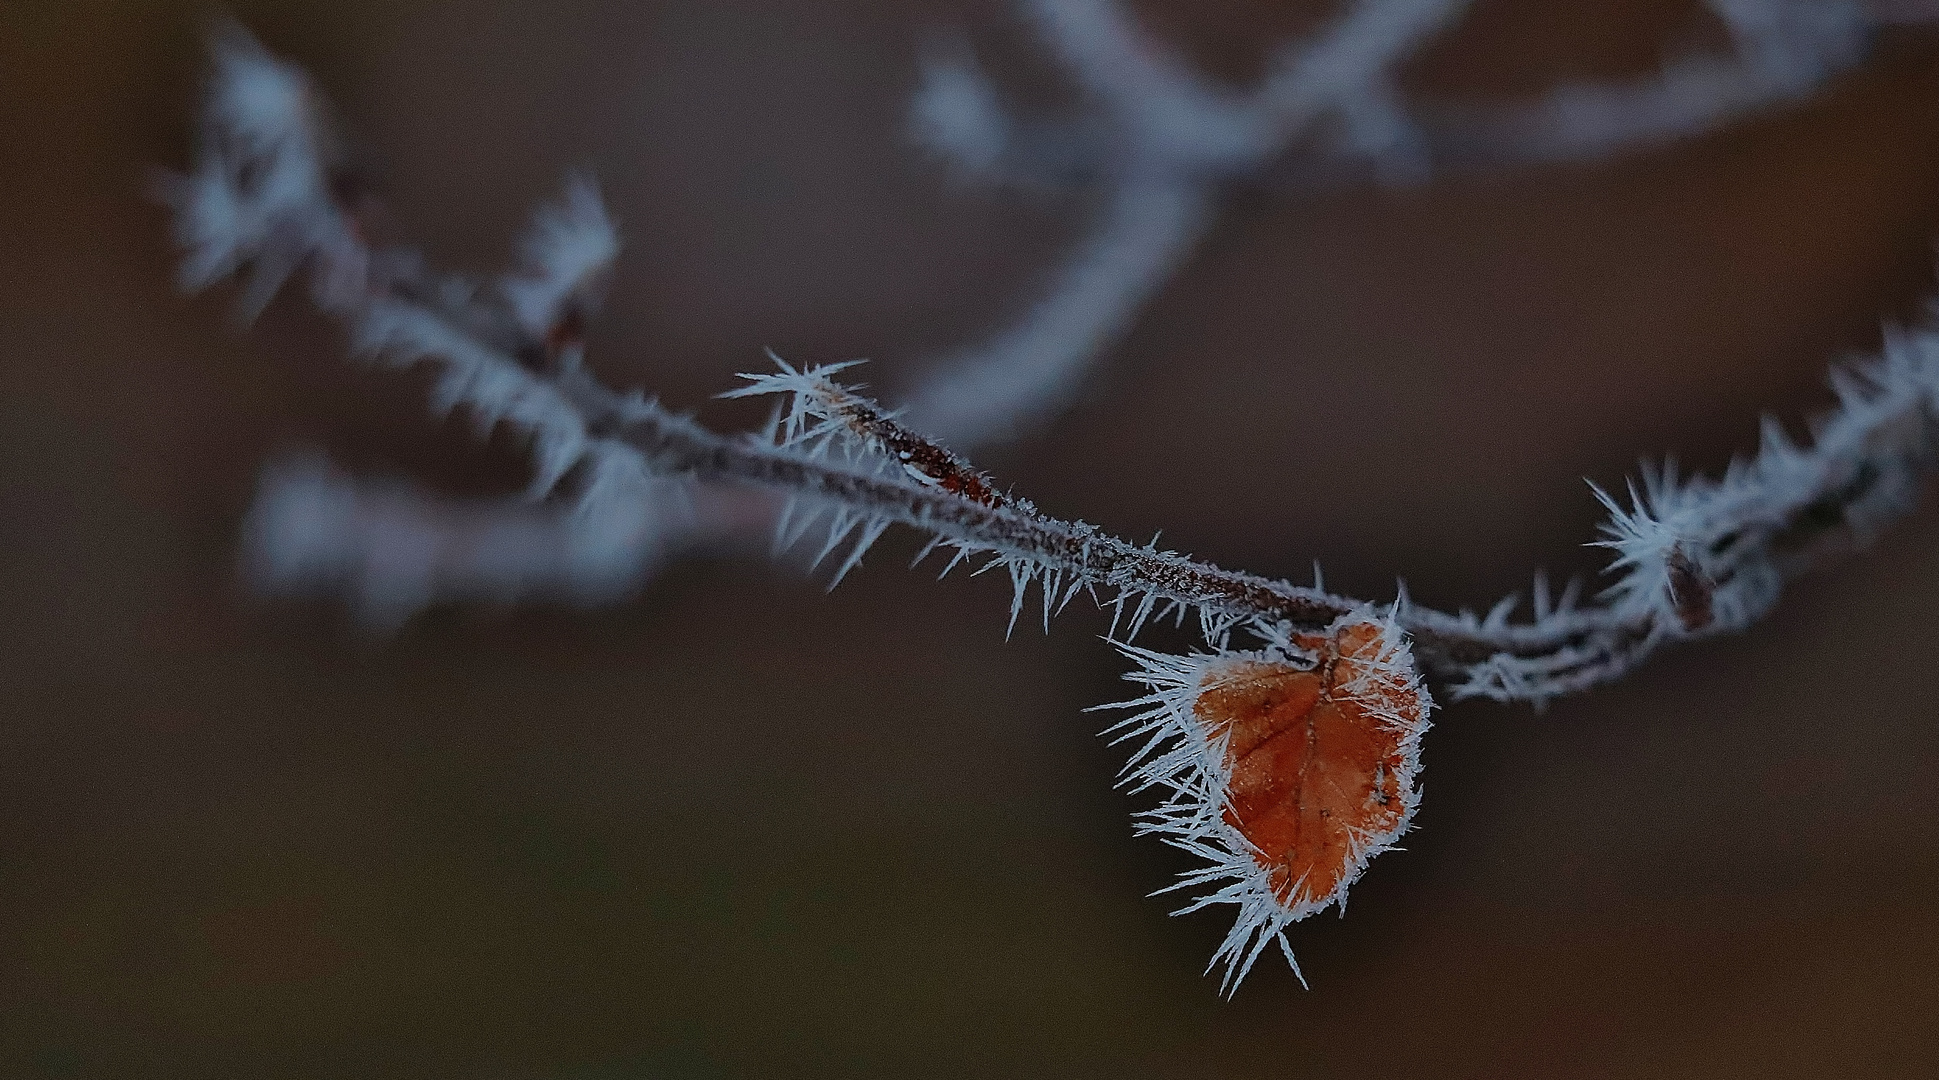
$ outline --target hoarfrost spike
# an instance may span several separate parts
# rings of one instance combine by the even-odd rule
[[[863,526],[848,555],[837,570],[827,587],[831,592],[861,560],[863,556],[889,526],[890,522],[882,519],[870,519]]]

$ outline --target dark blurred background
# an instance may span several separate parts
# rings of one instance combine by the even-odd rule
[[[1939,717],[1933,694],[1939,514],[1923,510],[1863,555],[1807,578],[1751,633],[1666,654],[1627,682],[1547,709],[1453,705],[1428,738],[1419,830],[1357,885],[1350,912],[1295,928],[1310,993],[1269,960],[1227,1005],[1199,973],[1229,921],[1144,897],[1187,863],[1132,833],[1093,705],[1126,695],[1093,611],[1003,640],[1003,585],[903,572],[909,542],[888,543],[838,591],[752,559],[685,562],[618,610],[435,611],[390,640],[370,640],[333,604],[259,604],[236,585],[235,540],[260,461],[278,447],[317,441],[354,466],[483,491],[515,480],[516,453],[425,419],[419,383],[346,365],[337,331],[289,297],[245,333],[219,296],[177,295],[165,215],[142,196],[150,167],[186,163],[206,4],[7,0],[0,9],[0,1076],[516,1080],[798,1076],[1455,1077],[1933,1076],[1939,1045]],[[1102,365],[1074,414],[982,463],[1048,508],[1255,571],[1302,577],[1317,556],[1341,589],[1484,607],[1538,566],[1594,571],[1595,506],[1581,478],[1616,484],[1641,454],[1713,469],[1755,444],[1757,413],[1820,409],[1826,359],[1876,345],[1879,318],[1916,315],[1939,219],[1939,37],[1900,34],[1816,99],[1689,144],[1612,161],[1312,196],[1236,192],[1210,237]],[[629,244],[591,347],[598,368],[729,426],[754,415],[708,401],[770,346],[797,360],[875,359],[868,377],[887,388],[1013,313],[1082,225],[1084,200],[966,189],[907,145],[901,116],[926,34],[964,28],[1025,96],[1056,92],[1016,15],[997,3],[237,2],[232,12],[334,96],[399,226],[442,263],[488,273],[570,168],[597,174]],[[1674,43],[1716,34],[1692,4],[1491,0],[1410,69],[1423,91],[1507,98],[1567,80],[1645,72]],[[1138,10],[1210,72],[1245,79],[1273,43],[1313,26],[1322,6],[1227,0]]]

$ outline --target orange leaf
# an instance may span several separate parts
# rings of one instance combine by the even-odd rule
[[[1310,669],[1281,660],[1241,660],[1208,669],[1192,709],[1210,746],[1223,739],[1227,793],[1221,817],[1249,843],[1254,861],[1267,874],[1269,891],[1298,917],[1340,899],[1372,855],[1386,848],[1403,832],[1414,809],[1419,735],[1424,725],[1424,701],[1405,673],[1394,671],[1376,655],[1382,640],[1380,624],[1362,620],[1338,627],[1331,635],[1299,635],[1294,643],[1320,657]]]

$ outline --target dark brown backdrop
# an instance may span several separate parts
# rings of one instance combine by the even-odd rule
[[[1663,657],[1627,683],[1549,709],[1452,706],[1429,738],[1420,831],[1360,884],[1346,919],[1319,918],[1293,935],[1314,990],[1267,962],[1229,1005],[1197,974],[1226,923],[1144,898],[1183,864],[1130,829],[1090,704],[1123,694],[1093,613],[1002,642],[1003,588],[902,573],[891,545],[832,596],[789,572],[732,560],[680,566],[623,611],[434,614],[389,643],[361,641],[332,607],[260,607],[233,586],[233,541],[258,462],[278,445],[320,438],[347,461],[479,486],[501,478],[461,433],[426,422],[412,384],[342,365],[334,332],[290,301],[243,334],[218,300],[174,293],[164,216],[140,197],[148,166],[183,162],[199,61],[198,3],[0,3],[0,1018],[0,1075],[28,1077],[575,1078],[834,1076],[1928,1076],[1939,1041],[1939,733],[1933,691],[1939,517],[1922,512],[1864,556],[1810,578],[1752,633]],[[1398,574],[1430,602],[1485,605],[1536,566],[1588,569],[1595,509],[1580,477],[1613,482],[1643,453],[1712,468],[1754,443],[1757,412],[1819,408],[1824,360],[1874,343],[1880,313],[1906,314],[1926,285],[1939,202],[1939,51],[1907,35],[1813,103],[1683,147],[1606,164],[1302,199],[1242,194],[1062,423],[986,463],[1051,509],[1259,571],[1301,576],[1316,555],[1341,587],[1386,596]],[[1075,228],[1078,205],[955,189],[898,135],[922,33],[965,25],[1028,81],[1026,38],[995,5],[441,1],[237,4],[239,17],[318,75],[369,152],[400,223],[442,260],[487,271],[569,167],[595,170],[631,243],[593,346],[604,371],[698,406],[769,346],[810,361],[871,355],[882,386],[1011,311]],[[1682,4],[1498,0],[1417,66],[1423,85],[1492,95],[1644,66],[1702,21]],[[1317,10],[1237,1],[1144,10],[1207,66],[1237,77]]]

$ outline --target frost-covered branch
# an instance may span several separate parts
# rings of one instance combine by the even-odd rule
[[[1707,6],[1727,29],[1734,48],[1726,54],[1687,53],[1671,58],[1657,74],[1635,80],[1563,85],[1531,103],[1493,108],[1430,107],[1425,127],[1438,157],[1454,163],[1493,165],[1536,162],[1587,160],[1704,134],[1753,113],[1805,97],[1862,58],[1876,29],[1883,24],[1933,22],[1904,11],[1895,16],[1861,0],[1707,0]]]
[[[1597,490],[1611,515],[1599,544],[1614,551],[1615,582],[1594,603],[1582,604],[1574,584],[1557,598],[1538,574],[1527,620],[1514,619],[1519,600],[1512,596],[1483,616],[1444,613],[1400,598],[1387,606],[1414,641],[1424,668],[1456,695],[1539,701],[1613,680],[1665,643],[1745,628],[1770,608],[1783,582],[1830,548],[1862,544],[1915,498],[1933,461],[1939,418],[1939,335],[1920,330],[1893,333],[1878,360],[1832,372],[1840,408],[1819,423],[1809,449],[1792,442],[1776,419],[1767,419],[1760,454],[1732,465],[1722,479],[1679,479],[1673,464],[1647,473],[1626,506]],[[1314,629],[1370,604],[1310,588],[1233,572],[1105,535],[1088,524],[1058,521],[1013,495],[995,496],[993,485],[956,456],[924,441],[864,399],[828,379],[829,370],[760,375],[747,391],[790,394],[789,420],[779,447],[813,446],[818,461],[838,446],[846,462],[876,462],[893,487],[885,490],[772,462],[717,460],[699,472],[809,490],[820,505],[837,507],[854,529],[890,521],[917,527],[958,550],[986,553],[1019,580],[1019,590],[1034,578],[1053,582],[1044,599],[1081,586],[1105,587],[1107,601],[1131,611],[1130,636],[1154,610],[1196,613],[1215,645],[1234,624]]]
[[[617,245],[597,193],[584,181],[569,184],[563,204],[541,212],[518,271],[490,287],[428,273],[414,251],[369,245],[354,186],[337,166],[323,106],[302,72],[272,57],[237,27],[216,39],[195,167],[188,174],[163,176],[157,193],[175,209],[184,287],[199,289],[229,274],[244,274],[241,313],[253,317],[297,269],[308,267],[314,302],[346,324],[357,352],[400,366],[434,358],[439,372],[431,403],[441,415],[462,407],[482,435],[502,420],[529,436],[533,478],[523,499],[474,500],[460,506],[399,486],[357,486],[318,468],[269,470],[265,476],[250,553],[264,584],[288,588],[355,582],[361,612],[380,625],[394,623],[435,600],[556,593],[580,600],[625,596],[651,563],[701,528],[679,483],[650,475],[636,450],[588,430],[588,414],[573,395],[582,385],[580,334]]]
[[[1189,255],[1215,214],[1219,189],[1233,182],[1275,179],[1310,186],[1370,177],[1390,183],[1417,182],[1434,170],[1593,159],[1703,134],[1755,112],[1802,98],[1861,59],[1879,26],[1939,24],[1939,7],[1920,0],[1706,0],[1732,40],[1729,52],[1682,54],[1647,78],[1561,86],[1529,103],[1483,107],[1407,100],[1399,86],[1402,65],[1464,15],[1468,0],[1359,0],[1311,38],[1281,46],[1258,85],[1246,91],[1215,84],[1143,29],[1120,0],[1017,0],[1089,104],[1075,115],[1046,119],[1016,118],[966,46],[932,48],[910,108],[916,139],[978,182],[1040,187],[1101,187],[1092,223],[1020,316],[985,340],[944,360],[906,398],[912,423],[965,450],[1019,433],[1062,410],[1074,396],[1091,361],[1127,330],[1137,311]]]
[[[376,630],[392,630],[422,609],[440,601],[511,603],[537,596],[563,596],[584,604],[608,603],[632,593],[646,573],[666,554],[666,541],[692,513],[672,500],[606,499],[585,507],[502,499],[456,499],[438,496],[402,483],[360,481],[332,467],[319,455],[303,454],[273,462],[262,471],[261,488],[246,527],[249,578],[263,593],[350,595],[362,624]],[[680,522],[670,526],[661,516],[678,515]]]
[[[1417,140],[1395,108],[1392,78],[1399,63],[1465,8],[1467,0],[1362,0],[1306,47],[1285,50],[1271,74],[1250,94],[1211,85],[1129,18],[1113,0],[1025,0],[1025,9],[1097,109],[1094,114],[1033,129],[1014,122],[966,48],[939,49],[926,60],[923,85],[913,101],[912,126],[918,137],[977,176],[1054,182],[1074,173],[1100,178],[1109,189],[1092,229],[1052,276],[1046,295],[1019,322],[945,363],[907,399],[910,422],[947,442],[967,448],[1013,434],[1059,410],[1078,386],[1090,358],[1121,334],[1139,307],[1192,249],[1210,217],[1217,182],[1258,170],[1314,125],[1332,118],[1356,150],[1394,172],[1412,172]]]
[[[1003,493],[960,457],[830,377],[837,369],[782,370],[738,391],[789,394],[785,419],[768,440],[715,434],[640,397],[608,391],[579,361],[572,336],[559,331],[581,289],[532,283],[583,277],[612,250],[606,243],[554,241],[502,294],[539,299],[503,304],[461,281],[433,278],[401,251],[367,249],[350,214],[334,203],[303,77],[244,40],[221,45],[206,144],[196,173],[170,181],[191,285],[232,270],[248,273],[247,302],[257,303],[299,265],[309,265],[316,301],[348,322],[358,351],[392,364],[435,364],[434,411],[465,408],[482,434],[501,421],[530,436],[534,462],[529,498],[555,501],[593,529],[613,503],[678,507],[694,483],[751,485],[784,493],[796,501],[784,537],[820,527],[825,555],[849,543],[846,567],[891,523],[918,528],[962,556],[987,556],[1023,587],[1042,582],[1048,609],[1089,588],[1127,614],[1132,633],[1156,610],[1198,615],[1212,641],[1240,622],[1314,629],[1368,605],[1362,601],[1223,569],[1044,514],[1027,501]],[[1597,603],[1578,604],[1573,589],[1554,604],[1538,581],[1530,619],[1514,621],[1512,604],[1498,605],[1486,618],[1441,612],[1400,599],[1391,604],[1430,672],[1460,694],[1539,700],[1614,678],[1664,642],[1744,627],[1769,608],[1783,579],[1834,538],[1863,539],[1912,497],[1930,458],[1939,351],[1931,332],[1894,333],[1881,359],[1833,376],[1841,407],[1821,424],[1810,448],[1798,448],[1770,421],[1761,453],[1717,479],[1679,480],[1672,468],[1648,475],[1626,510],[1609,497],[1608,539],[1620,576]],[[666,511],[626,522],[605,550],[664,550],[679,543],[682,515]],[[604,222],[594,196],[583,186],[539,235],[575,235],[564,222]],[[572,563],[554,556],[533,572],[542,578]]]
[[[907,414],[890,411],[834,379],[847,365],[800,368],[781,362],[727,396],[778,395],[782,400],[767,431],[729,436],[600,382],[583,362],[583,326],[618,246],[595,189],[579,182],[540,216],[518,271],[489,287],[430,273],[410,251],[368,243],[354,194],[335,170],[320,105],[304,76],[237,31],[219,40],[194,168],[160,185],[175,212],[188,288],[239,274],[245,313],[254,313],[299,270],[308,270],[313,301],[345,324],[356,352],[381,363],[433,368],[432,412],[463,411],[481,436],[503,424],[529,439],[533,477],[524,498],[455,501],[396,484],[354,480],[313,459],[271,467],[248,529],[257,579],[274,588],[349,590],[369,623],[392,626],[436,599],[515,599],[541,592],[594,601],[629,591],[657,559],[767,518],[770,501],[784,502],[777,545],[811,539],[840,580],[889,526],[909,526],[976,572],[1001,571],[1013,584],[1012,627],[1036,586],[1045,623],[1080,592],[1115,610],[1112,634],[1139,667],[1128,677],[1148,689],[1118,733],[1137,742],[1124,781],[1163,796],[1140,827],[1206,860],[1179,887],[1204,890],[1185,909],[1232,904],[1239,916],[1213,960],[1234,987],[1258,957],[1295,920],[1338,903],[1369,861],[1404,833],[1418,800],[1419,743],[1433,705],[1422,677],[1454,695],[1539,702],[1620,676],[1662,645],[1743,628],[1771,608],[1782,584],[1829,548],[1865,541],[1922,490],[1939,448],[1939,332],[1892,333],[1880,358],[1832,374],[1839,405],[1801,446],[1768,420],[1760,453],[1713,480],[1650,470],[1625,504],[1603,493],[1614,584],[1585,602],[1573,585],[1556,599],[1538,576],[1527,619],[1512,596],[1481,617],[1394,600],[1373,603],[1219,567],[1052,515],[999,486]],[[1149,620],[1193,617],[1208,653],[1169,657],[1130,645]],[[1131,45],[1103,35],[1071,58],[1104,86]],[[1180,74],[1160,55],[1132,81],[1173,94]],[[1178,90],[1181,107],[1215,108]],[[1152,139],[1188,138],[1154,124]]]

